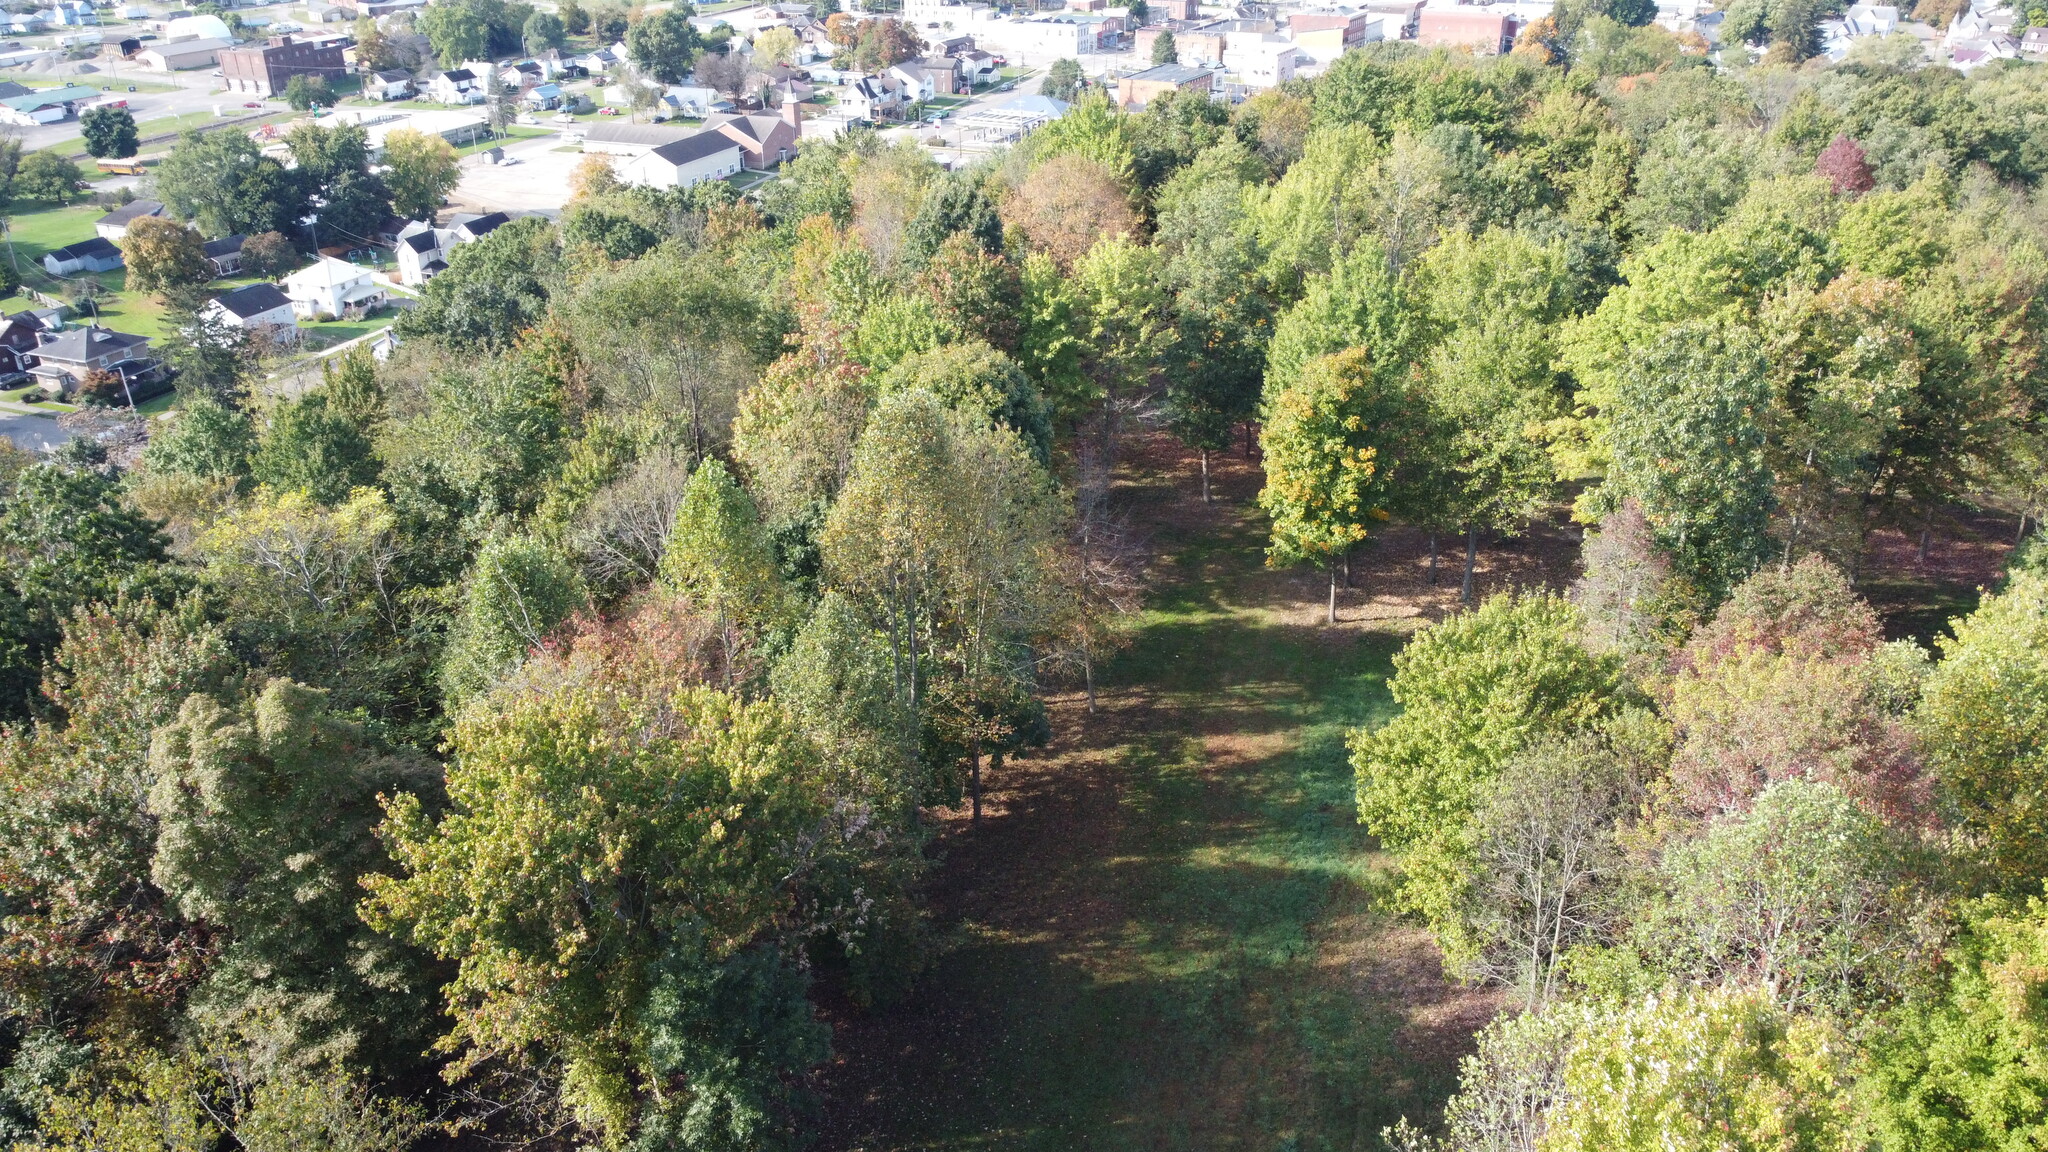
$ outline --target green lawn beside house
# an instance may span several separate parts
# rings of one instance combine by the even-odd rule
[[[108,210],[91,205],[48,207],[11,216],[8,229],[13,259],[25,286],[60,296],[64,295],[62,282],[42,271],[41,258],[48,252],[95,236],[94,222]],[[111,329],[158,340],[171,334],[164,305],[155,295],[127,290],[125,269],[84,277],[98,281],[108,292],[90,304],[74,305],[71,316],[76,319],[92,319]],[[0,302],[0,310],[10,314],[40,306],[36,299],[24,292]],[[216,293],[258,282],[257,277],[237,277],[213,282],[207,288]]]

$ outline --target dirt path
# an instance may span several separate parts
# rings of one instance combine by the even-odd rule
[[[1356,824],[1343,734],[1391,707],[1384,684],[1402,636],[1456,602],[1455,570],[1435,589],[1426,584],[1426,542],[1397,536],[1363,559],[1339,629],[1322,628],[1318,577],[1263,570],[1256,469],[1241,459],[1215,460],[1218,503],[1202,505],[1189,458],[1162,440],[1147,443],[1118,496],[1153,539],[1155,593],[1131,647],[1105,672],[1100,711],[1090,716],[1078,695],[1053,700],[1055,744],[1004,769],[980,827],[948,813],[934,847],[935,962],[905,1002],[869,1013],[835,1010],[839,1063],[826,1075],[827,1149],[1368,1149],[1398,1116],[1432,1114],[1453,1083],[1456,1061],[1493,1008],[1491,996],[1446,982],[1427,936],[1385,913],[1386,863]],[[1481,588],[1546,580],[1571,541],[1562,533],[1483,555]]]

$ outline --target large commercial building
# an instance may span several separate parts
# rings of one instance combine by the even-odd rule
[[[222,50],[218,55],[224,84],[229,91],[260,96],[282,95],[292,76],[318,76],[333,84],[347,73],[344,51],[351,42],[345,39],[304,40],[285,35],[259,45],[254,44]]]

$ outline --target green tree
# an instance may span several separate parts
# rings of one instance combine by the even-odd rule
[[[287,83],[283,98],[291,109],[302,112],[321,107],[331,107],[336,99],[323,76],[292,75]]]
[[[1619,661],[1590,653],[1579,640],[1581,621],[1577,610],[1559,596],[1501,594],[1422,632],[1396,655],[1390,690],[1403,711],[1377,730],[1355,730],[1349,738],[1361,816],[1370,831],[1403,861],[1401,904],[1426,916],[1441,939],[1455,939],[1470,877],[1477,805],[1508,763],[1536,741],[1585,729],[1612,707],[1619,684]]]
[[[442,68],[453,69],[465,61],[486,58],[491,38],[488,21],[469,4],[440,4],[425,11],[416,22],[419,29],[427,38]]]
[[[1935,996],[1900,1007],[1885,1027],[1873,1031],[1869,1063],[1861,1085],[1879,1148],[1952,1152],[1977,1149],[2021,1149],[2048,1133],[2048,1014],[2044,1014],[2044,973],[2048,973],[2048,909],[2037,896],[2022,907],[1994,899],[1971,909],[1964,928],[1947,951],[1949,975]]]
[[[1883,825],[1833,785],[1809,779],[1785,779],[1764,789],[1749,810],[1714,822],[1699,839],[1676,843],[1662,861],[1673,902],[1640,931],[1669,970],[1707,986],[1769,987],[1782,1004],[1848,1014],[1902,993],[1920,943],[1899,845]]]
[[[958,412],[996,428],[1007,428],[1020,436],[1041,464],[1050,464],[1053,441],[1051,418],[1042,396],[1014,360],[979,340],[942,346],[903,359],[882,375],[875,385],[880,396],[918,389],[927,390]]]
[[[281,403],[274,410],[249,463],[252,478],[279,491],[303,491],[314,500],[329,507],[341,505],[356,490],[376,483],[380,472],[371,441],[358,423],[332,407],[325,389],[317,389]]]
[[[519,667],[529,653],[540,646],[550,632],[586,603],[586,595],[576,571],[546,543],[529,537],[495,536],[483,545],[465,582],[461,612],[454,623],[442,661],[441,676],[444,693],[452,709],[490,690],[502,677]]]
[[[135,120],[129,109],[107,105],[103,105],[88,110],[80,116],[79,122],[87,153],[95,158],[124,158],[134,156],[139,146]]]
[[[245,240],[241,251],[242,267],[247,274],[274,281],[295,270],[302,258],[287,236],[273,231],[253,234]]]
[[[2031,891],[2048,872],[2048,712],[2048,578],[2034,571],[2017,571],[2003,591],[1986,594],[1974,612],[1949,623],[1953,635],[1936,640],[1944,654],[1927,680],[1915,722],[1917,741],[1931,763],[1944,797],[1970,832],[1993,886],[2015,895]]]
[[[116,478],[96,468],[44,462],[20,472],[0,519],[0,580],[6,581],[8,607],[0,619],[0,712],[19,715],[35,690],[43,661],[60,640],[63,620],[82,606],[130,599],[166,602],[175,596],[181,582],[166,565],[168,543],[158,524],[123,502]]]
[[[1152,46],[1150,60],[1153,66],[1180,63],[1178,49],[1171,31],[1162,30],[1157,35]]]
[[[905,255],[920,265],[930,259],[952,235],[962,235],[986,252],[1000,252],[1002,247],[1002,223],[995,208],[977,180],[956,173],[946,177],[928,191],[905,230]]]
[[[1335,624],[1339,564],[1368,533],[1370,525],[1386,516],[1394,458],[1400,444],[1399,416],[1407,398],[1375,375],[1362,349],[1313,360],[1293,384],[1268,397],[1261,437],[1267,479],[1258,501],[1272,521],[1267,563],[1279,566],[1310,563],[1327,569],[1329,581],[1327,623]]]
[[[254,142],[241,132],[200,132],[188,130],[156,172],[157,192],[174,217],[191,220],[204,235],[217,237],[275,232],[295,234],[308,210],[307,191],[277,161],[261,155]]]
[[[1607,505],[1634,498],[1683,574],[1714,595],[1750,573],[1773,549],[1767,533],[1776,479],[1766,457],[1763,419],[1771,399],[1759,343],[1742,331],[1691,324],[1676,326],[1650,346],[1641,348],[1622,376],[1611,406],[1613,462],[1599,496]]]
[[[429,220],[460,180],[459,161],[452,147],[443,137],[399,128],[388,134],[385,141],[383,180],[390,191],[394,210],[409,219]]]
[[[654,79],[670,85],[683,83],[689,76],[692,65],[701,47],[701,41],[689,18],[694,12],[688,4],[679,4],[642,18],[627,30],[626,39],[628,53],[633,63]]]
[[[560,1091],[587,1128],[620,1139],[633,1127],[635,1089],[676,1079],[674,1098],[711,1122],[737,1103],[715,1075],[758,1070],[766,1080],[801,1071],[822,1055],[822,1037],[801,1004],[802,985],[760,952],[785,937],[808,834],[821,814],[808,788],[818,755],[773,702],[754,703],[688,686],[631,693],[558,680],[506,695],[462,715],[450,739],[449,810],[437,822],[413,796],[394,798],[384,830],[403,872],[373,879],[366,913],[379,929],[404,934],[458,966],[446,993],[456,1039],[476,1055],[517,1055],[536,1045],[564,1062]],[[760,1030],[770,1028],[783,1042],[765,1047]],[[746,994],[720,994],[735,981]]]
[[[1063,58],[1054,61],[1048,68],[1040,87],[1041,94],[1072,104],[1077,98],[1085,79],[1077,59]]]
[[[78,166],[55,152],[41,151],[32,153],[22,158],[13,179],[12,190],[14,195],[61,205],[68,204],[77,193],[77,185],[84,177]]]
[[[402,1067],[415,1061],[428,1027],[416,989],[425,975],[403,948],[367,929],[353,913],[361,877],[386,865],[375,834],[379,794],[432,792],[435,767],[420,757],[388,754],[359,728],[332,716],[325,693],[273,679],[243,712],[199,694],[186,699],[175,721],[160,729],[152,746],[150,810],[160,823],[151,876],[187,918],[221,928],[231,940],[195,997],[197,1015],[274,1050],[284,1067],[365,1061]]]
[[[498,347],[508,346],[519,332],[539,320],[549,297],[543,279],[558,267],[556,230],[546,218],[532,217],[504,224],[476,243],[460,245],[450,259],[450,267],[427,284],[418,307],[401,315],[396,330],[404,337],[437,336],[455,346]]]
[[[1565,1060],[1559,1084],[1560,1106],[1553,1109],[1538,1148],[1546,1152],[1591,1148],[1628,1152],[1711,1152],[1733,1148],[1789,1147],[1823,1149],[1851,1147],[1855,1120],[1846,1056],[1849,1046],[1824,1023],[1787,1011],[1762,990],[1720,989],[1649,997],[1605,1016],[1582,1030]]]
[[[123,248],[124,261],[128,270],[127,286],[140,291],[162,293],[204,284],[214,278],[214,271],[204,252],[203,242],[198,233],[179,223],[159,217],[144,217],[129,224]]]
[[[522,47],[527,54],[538,56],[548,51],[562,48],[566,44],[568,31],[561,16],[554,13],[537,11],[528,17],[521,31]]]
[[[735,661],[742,631],[758,638],[781,622],[786,608],[785,594],[772,545],[752,498],[717,460],[702,463],[690,478],[660,563],[660,578],[680,592],[725,633],[728,668]]]
[[[142,457],[148,470],[203,478],[238,480],[248,474],[250,457],[255,447],[255,435],[247,413],[208,394],[196,394],[180,401],[174,419],[163,429],[152,434]]]

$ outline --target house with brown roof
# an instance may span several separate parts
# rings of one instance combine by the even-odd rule
[[[796,157],[801,133],[801,105],[786,101],[778,114],[762,113],[742,115],[715,116],[706,121],[706,129],[720,133],[740,146],[746,167],[757,170],[766,170]]]

